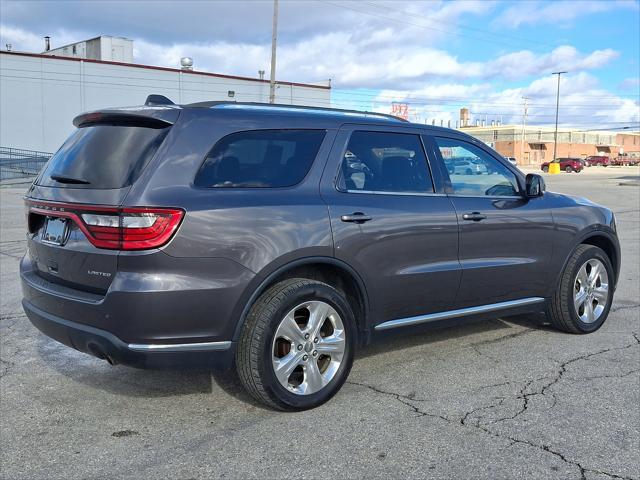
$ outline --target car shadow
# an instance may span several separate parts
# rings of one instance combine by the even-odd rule
[[[255,400],[245,391],[235,370],[221,371],[199,370],[143,370],[119,365],[111,366],[107,362],[73,350],[42,335],[38,342],[38,352],[41,359],[47,366],[74,382],[119,396],[151,398],[170,397],[197,394],[210,394],[219,388],[234,399],[261,409],[269,409]],[[539,329],[549,329],[541,315],[521,315],[505,318],[496,318],[488,320],[466,320],[462,323],[458,322],[441,322],[378,336],[371,344],[357,350],[355,357],[356,361],[402,349],[491,332],[503,331],[506,336],[515,325],[526,328]]]
[[[538,314],[526,314],[501,318],[481,319],[465,319],[462,323],[459,319],[430,323],[420,326],[403,329],[392,330],[387,333],[380,333],[375,335],[373,341],[368,345],[358,350],[356,354],[356,360],[378,355],[393,351],[455,339],[460,339],[464,337],[491,332],[503,331],[504,335],[508,335],[515,325],[526,328],[546,330],[550,328],[547,324],[544,315]]]
[[[77,383],[118,395],[137,397],[165,397],[203,393],[210,393],[212,389],[211,373],[207,370],[147,370],[118,365],[111,365],[104,361],[74,350],[42,335],[37,346],[39,357],[47,366],[60,374]]]

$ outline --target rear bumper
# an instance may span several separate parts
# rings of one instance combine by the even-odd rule
[[[77,350],[117,363],[143,368],[228,367],[233,363],[235,344],[231,341],[238,322],[232,311],[253,274],[234,262],[222,259],[178,259],[156,252],[153,264],[148,257],[137,256],[121,261],[130,268],[118,271],[107,292],[103,295],[82,291],[49,281],[39,276],[28,253],[21,261],[20,268],[24,310],[33,324],[44,333],[54,339]]]
[[[227,369],[233,365],[235,346],[232,342],[206,342],[186,344],[131,344],[123,341],[111,333],[97,328],[64,319],[45,312],[24,299],[22,305],[27,316],[33,325],[50,338],[77,350],[107,361],[112,364],[122,364],[138,368],[206,368]]]

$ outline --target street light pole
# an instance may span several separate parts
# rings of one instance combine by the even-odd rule
[[[278,0],[274,0],[273,9],[272,36],[271,58],[270,79],[270,88],[269,103],[275,103],[275,94],[276,62],[276,54],[277,32],[278,10]]]
[[[528,111],[528,97],[523,97],[524,102],[523,109],[523,121],[522,125],[521,146],[520,159],[521,165],[524,165],[524,147],[525,139],[526,123],[526,119]]]
[[[557,148],[557,137],[558,125],[559,103],[560,81],[561,74],[568,73],[565,71],[560,71],[558,72],[552,72],[552,75],[557,75],[558,79],[557,84],[557,88],[556,111],[555,120],[554,143],[554,149],[552,161],[556,160]]]

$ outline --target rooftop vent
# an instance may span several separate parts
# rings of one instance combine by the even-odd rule
[[[183,70],[189,70],[189,71],[193,70],[193,59],[190,57],[182,57],[180,61],[182,71]]]

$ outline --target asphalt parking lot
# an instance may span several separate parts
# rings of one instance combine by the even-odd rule
[[[146,371],[115,366],[76,352],[42,336],[28,321],[21,310],[18,263],[24,249],[22,194],[25,186],[0,188],[1,214],[0,423],[1,475],[5,479],[76,478],[368,478],[372,477],[589,479],[640,478],[640,169],[593,167],[580,174],[545,175],[549,189],[590,198],[615,210],[623,253],[622,273],[609,319],[598,332],[584,337],[560,333],[546,326],[543,317],[528,316],[461,325],[388,339],[358,353],[349,381],[332,401],[315,410],[294,414],[269,411],[250,401],[230,373]]]

